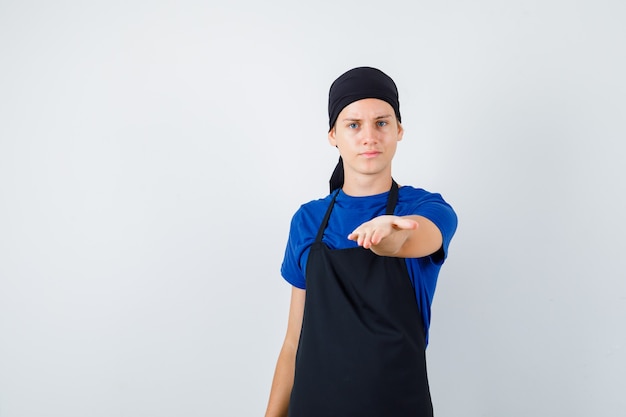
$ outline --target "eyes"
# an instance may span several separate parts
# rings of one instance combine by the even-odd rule
[[[388,121],[384,120],[380,120],[376,121],[376,126],[381,128],[386,126],[390,123]],[[356,122],[352,122],[347,125],[347,127],[350,129],[357,129],[360,125],[360,124]]]

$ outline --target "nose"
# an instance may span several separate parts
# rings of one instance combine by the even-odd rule
[[[377,137],[378,133],[376,127],[370,124],[366,124],[362,126],[361,131],[361,140],[363,144],[365,144],[376,143],[378,139]]]

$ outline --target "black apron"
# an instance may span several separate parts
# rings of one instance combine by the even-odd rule
[[[414,291],[410,281],[404,258],[383,257],[361,247],[331,250],[321,241],[336,198],[338,191],[332,199],[309,255],[306,270],[306,297],[302,329],[296,359],[295,378],[289,406],[289,417],[431,417],[433,412],[427,377],[425,354],[425,334]],[[388,199],[386,214],[393,214],[397,199],[398,187],[394,180]]]

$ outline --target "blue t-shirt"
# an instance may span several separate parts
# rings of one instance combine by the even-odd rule
[[[422,315],[427,341],[431,307],[439,272],[448,252],[448,247],[457,227],[457,217],[451,206],[443,200],[440,194],[430,192],[409,186],[401,186],[399,190],[398,199],[394,214],[398,216],[419,215],[428,218],[439,228],[443,237],[442,249],[429,256],[421,258],[406,258],[407,267],[415,292],[418,305]],[[331,194],[322,199],[314,200],[301,206],[292,218],[289,236],[281,269],[281,276],[296,288],[306,289],[305,271],[310,247],[314,242],[325,213],[332,199]],[[346,237],[361,224],[385,213],[388,196],[388,192],[371,196],[353,197],[339,191],[326,229],[323,236],[323,242],[331,249],[344,249],[358,246],[356,242],[350,240]]]

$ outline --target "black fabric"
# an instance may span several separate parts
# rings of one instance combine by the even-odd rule
[[[344,181],[344,172],[343,161],[341,155],[337,164],[333,172],[329,181],[330,189],[331,193],[336,190],[342,188]]]
[[[395,83],[390,77],[380,70],[372,67],[357,67],[346,72],[336,79],[332,84],[330,88],[328,105],[329,123],[329,132],[333,128],[339,114],[345,107],[353,102],[363,99],[372,98],[383,100],[391,105],[399,122],[401,122],[399,99],[398,91]],[[341,157],[330,179],[330,193],[343,186],[343,165]]]
[[[426,369],[424,328],[419,316],[417,304],[404,259],[379,256],[361,247],[331,250],[321,240],[333,207],[337,192],[330,205],[309,255],[306,271],[307,287],[303,324],[296,359],[296,370],[289,408],[289,417],[432,417],[432,407]],[[394,181],[387,207],[387,214],[393,214],[398,185]]]
[[[356,101],[367,98],[376,98],[385,101],[391,105],[399,122],[401,122],[399,99],[398,91],[395,82],[386,74],[378,69],[370,67],[358,67],[350,70],[341,75],[332,83],[329,93],[328,111],[329,117],[329,131],[333,128],[340,112],[348,105]]]

